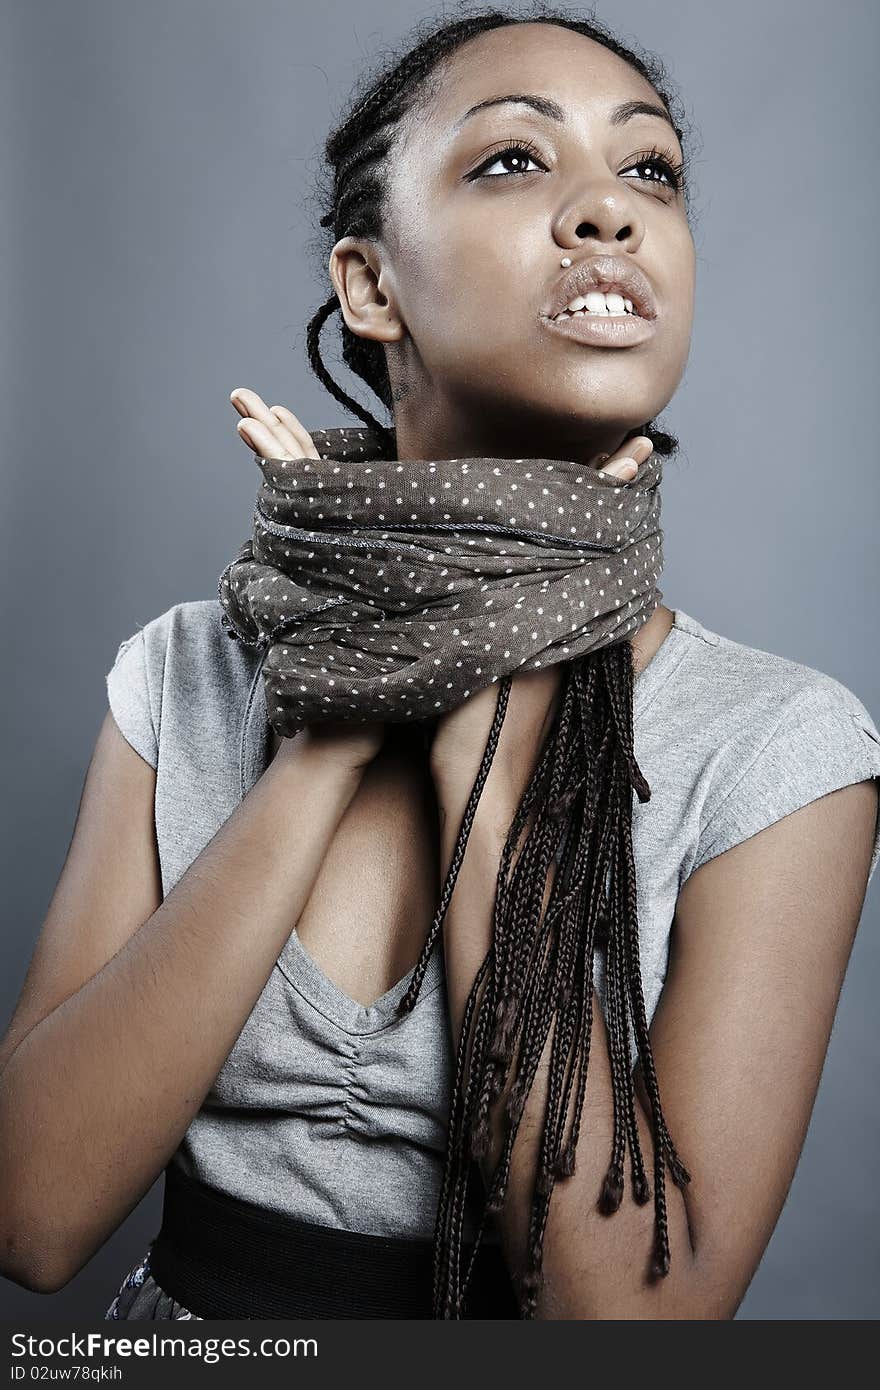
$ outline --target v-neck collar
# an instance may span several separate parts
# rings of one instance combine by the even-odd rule
[[[376,1033],[394,1023],[398,1017],[397,1006],[407,989],[415,973],[415,966],[369,1006],[351,998],[330,979],[306,949],[294,927],[277,963],[288,982],[315,1008],[327,1019],[349,1034],[364,1035]],[[439,987],[443,980],[442,941],[438,938],[430,954],[415,1006],[417,1010],[423,1001]]]

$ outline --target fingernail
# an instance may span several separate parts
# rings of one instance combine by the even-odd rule
[[[653,445],[651,440],[646,437],[642,436],[632,443],[632,449],[633,457],[639,462],[645,461],[653,451]]]

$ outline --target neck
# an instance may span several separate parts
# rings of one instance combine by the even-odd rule
[[[475,419],[472,410],[466,416],[448,408],[417,410],[409,406],[396,411],[395,422],[398,460],[492,457],[494,458],[563,459],[595,469],[639,429],[619,422],[561,422],[558,417],[536,421],[533,412],[526,417],[511,410],[500,417],[486,410],[484,418]]]
[[[669,634],[674,621],[675,611],[661,603],[655,610],[651,617],[630,640],[633,651],[635,675],[639,676],[655,655]]]
[[[395,419],[398,460],[493,457],[500,458],[547,458],[566,459],[595,469],[637,431],[631,426],[578,426],[577,438],[561,431],[558,418],[547,424],[547,432],[537,436],[533,417],[527,422],[513,412],[504,422],[487,415],[486,421],[474,420],[470,412],[466,418],[447,408],[419,411],[399,404]],[[661,603],[631,641],[636,677],[641,674],[664,642],[674,623],[675,611]]]

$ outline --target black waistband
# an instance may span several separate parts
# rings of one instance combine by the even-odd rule
[[[240,1200],[189,1177],[174,1162],[166,1168],[162,1226],[150,1250],[150,1269],[159,1287],[199,1317],[243,1319],[330,1318],[432,1318],[433,1242],[359,1233],[307,1222]],[[481,1242],[465,1298],[464,1316],[470,1319],[519,1318],[516,1299],[500,1246]],[[462,1245],[460,1267],[463,1280],[474,1246]]]

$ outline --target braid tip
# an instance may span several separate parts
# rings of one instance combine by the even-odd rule
[[[658,1278],[664,1277],[668,1275],[670,1267],[670,1254],[668,1246],[665,1242],[660,1242],[655,1248],[652,1256],[651,1265],[651,1273],[653,1277]]]
[[[504,1196],[504,1189],[493,1192],[488,1198],[485,1204],[485,1209],[488,1214],[495,1215],[499,1214],[503,1210]]]
[[[644,1205],[650,1200],[651,1192],[650,1185],[643,1171],[637,1174],[633,1175],[632,1183],[633,1187],[633,1197],[637,1204]]]
[[[472,1159],[479,1160],[485,1157],[488,1150],[489,1140],[489,1128],[486,1116],[481,1114],[470,1133],[470,1139],[469,1152]]]
[[[409,988],[399,1001],[396,1007],[395,1012],[398,1016],[410,1013],[415,1005],[416,999],[416,994],[412,992],[412,987]]]
[[[516,1017],[516,1001],[509,996],[498,1001],[495,1012],[495,1036],[503,1039],[505,1046],[509,1039],[510,1033]]]
[[[521,1291],[527,1295],[534,1295],[541,1291],[545,1282],[541,1271],[533,1268],[523,1275],[521,1282]]]
[[[616,1165],[612,1165],[607,1172],[604,1180],[599,1202],[599,1206],[603,1214],[610,1215],[617,1211],[621,1204],[624,1189],[623,1176],[620,1168]]]
[[[669,1159],[669,1165],[672,1178],[677,1187],[683,1188],[691,1182],[691,1176],[677,1156]]]
[[[519,1082],[515,1082],[506,1098],[505,1109],[510,1120],[515,1123],[520,1120],[525,1104],[525,1096]]]
[[[575,1171],[575,1149],[570,1143],[566,1148],[562,1150],[556,1161],[556,1171],[557,1177],[562,1178],[570,1177]]]
[[[510,1027],[496,1024],[495,1029],[487,1045],[486,1054],[487,1063],[496,1066],[507,1061],[510,1048]]]
[[[638,776],[633,779],[633,785],[641,803],[645,803],[651,800],[651,790],[649,785],[640,772],[638,772]]]

